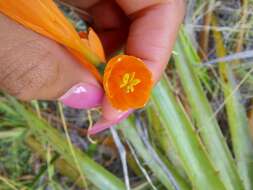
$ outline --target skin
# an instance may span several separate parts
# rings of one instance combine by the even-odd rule
[[[141,58],[150,69],[156,82],[158,81],[170,57],[179,28],[184,16],[185,8],[184,0],[100,0],[64,0],[65,2],[89,12],[94,20],[93,27],[99,35],[102,41],[107,54],[107,56],[125,44],[125,53],[131,55]],[[22,100],[43,99],[52,100],[57,99],[61,96],[74,85],[81,82],[89,83],[101,88],[93,76],[87,71],[60,45],[16,23],[0,13],[0,37],[1,41],[0,46],[0,88]],[[113,109],[104,97],[103,103],[101,101],[103,115],[99,123],[111,125],[125,114],[118,110]]]

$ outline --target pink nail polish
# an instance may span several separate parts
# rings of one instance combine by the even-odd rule
[[[97,122],[93,127],[88,130],[88,134],[90,135],[94,135],[107,129],[114,126],[115,125],[119,123],[123,120],[127,118],[132,112],[132,110],[130,110],[126,112],[122,112],[115,120],[111,121],[104,119],[104,118]]]
[[[87,133],[89,134],[87,135],[94,135],[107,129],[115,125],[113,122],[107,121],[103,119],[99,121],[92,126],[93,127],[89,129]]]
[[[73,108],[80,109],[86,109],[90,108],[95,107],[101,104],[103,96],[103,92],[102,88],[100,88],[94,85],[87,83],[79,83],[75,85],[70,89],[62,96],[59,99],[63,104]]]
[[[118,115],[118,116],[115,120],[115,122],[116,124],[121,122],[123,120],[127,118],[133,111],[132,108],[131,110],[125,111]]]

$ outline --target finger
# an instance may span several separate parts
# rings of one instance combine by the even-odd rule
[[[142,59],[150,69],[156,82],[159,79],[165,68],[167,64],[173,48],[177,35],[179,28],[184,16],[184,0],[177,0],[166,3],[155,5],[144,10],[134,14],[134,21],[131,26],[128,38],[126,49],[126,54],[133,55]]]
[[[87,9],[98,3],[100,0],[88,0],[90,1],[84,0],[59,0],[61,1],[69,4],[78,8],[85,9]]]
[[[128,117],[133,111],[134,110],[129,110],[124,112],[116,109],[112,107],[110,102],[108,101],[106,97],[104,97],[104,100],[102,104],[102,112],[103,114],[99,121],[94,124],[88,131],[88,135],[93,135],[105,130],[119,123]]]
[[[110,56],[112,54],[116,51],[122,48],[123,45],[126,41],[128,32],[128,28],[126,28],[124,29],[123,27],[119,29],[107,30],[98,32],[98,34],[100,38],[104,48],[106,55]]]
[[[42,36],[27,29],[6,17],[0,14],[0,26],[1,30],[0,35],[1,42],[0,47],[0,70],[1,74],[0,79],[0,88],[5,91],[18,98],[24,100],[41,99],[46,100],[59,99],[67,105],[77,108],[87,108],[99,105],[101,102],[103,94],[103,90],[91,74],[82,67],[65,49],[65,48],[50,40]]]
[[[132,1],[124,0],[119,0],[117,1],[122,7],[126,13],[131,13],[133,20],[130,29],[126,47],[126,53],[141,58],[150,69],[153,75],[154,80],[157,81],[161,75],[167,63],[175,41],[181,23],[183,19],[184,13],[184,2],[181,0],[174,1],[166,3],[150,5],[147,0],[146,2],[148,6],[147,8],[143,7],[140,3],[141,11],[138,7],[126,6]],[[113,109],[108,102],[103,102],[103,110],[102,119],[94,126],[97,128],[105,129],[113,125],[119,121],[118,117],[128,113],[124,112],[120,112]],[[97,129],[93,129],[93,131],[100,131]],[[109,109],[109,107],[111,111],[103,111]],[[156,2],[151,0],[150,2]],[[138,12],[134,11],[138,10]]]
[[[93,26],[100,37],[102,41],[105,50],[107,54],[111,54],[122,46],[124,42],[126,42],[128,32],[129,24],[129,20],[122,10],[115,2],[116,1],[109,0],[105,1],[100,2],[88,9],[89,12],[93,18],[94,22]]]
[[[121,9],[115,2],[115,1],[110,0],[102,1],[92,1],[92,4],[88,1],[74,0],[75,1],[70,0],[66,0],[64,1],[70,4],[70,5],[85,9],[91,15],[93,22],[92,28],[93,27],[94,28],[101,39],[104,48],[107,55],[109,55],[121,47],[125,41],[126,41],[128,32],[129,24],[129,20],[128,18]]]

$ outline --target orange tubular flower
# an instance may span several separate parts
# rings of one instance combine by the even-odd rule
[[[124,111],[124,110],[143,107],[145,105],[149,98],[153,82],[151,73],[143,62],[143,61],[135,57],[131,56],[124,55],[120,55],[111,59],[108,63],[105,70],[103,82],[105,91],[108,98],[112,105],[116,108]]]
[[[88,38],[89,43],[83,43],[77,32],[76,32],[74,28],[61,12],[52,0],[0,0],[0,12],[1,12],[14,20],[28,28],[33,30],[38,33],[47,37],[63,45],[85,66],[90,72],[94,74],[96,78],[100,81],[102,81],[101,77],[93,64],[97,65],[104,60],[100,60],[97,54],[102,55],[103,49],[98,37],[96,35],[94,31],[91,31],[91,34],[88,34]],[[89,40],[93,41],[91,42]]]

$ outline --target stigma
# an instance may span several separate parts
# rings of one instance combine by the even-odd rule
[[[140,79],[136,78],[135,77],[135,72],[131,72],[133,73],[125,73],[122,78],[120,86],[120,88],[123,88],[124,89],[126,93],[130,93],[134,92],[135,88],[135,86],[139,84],[141,81]]]

